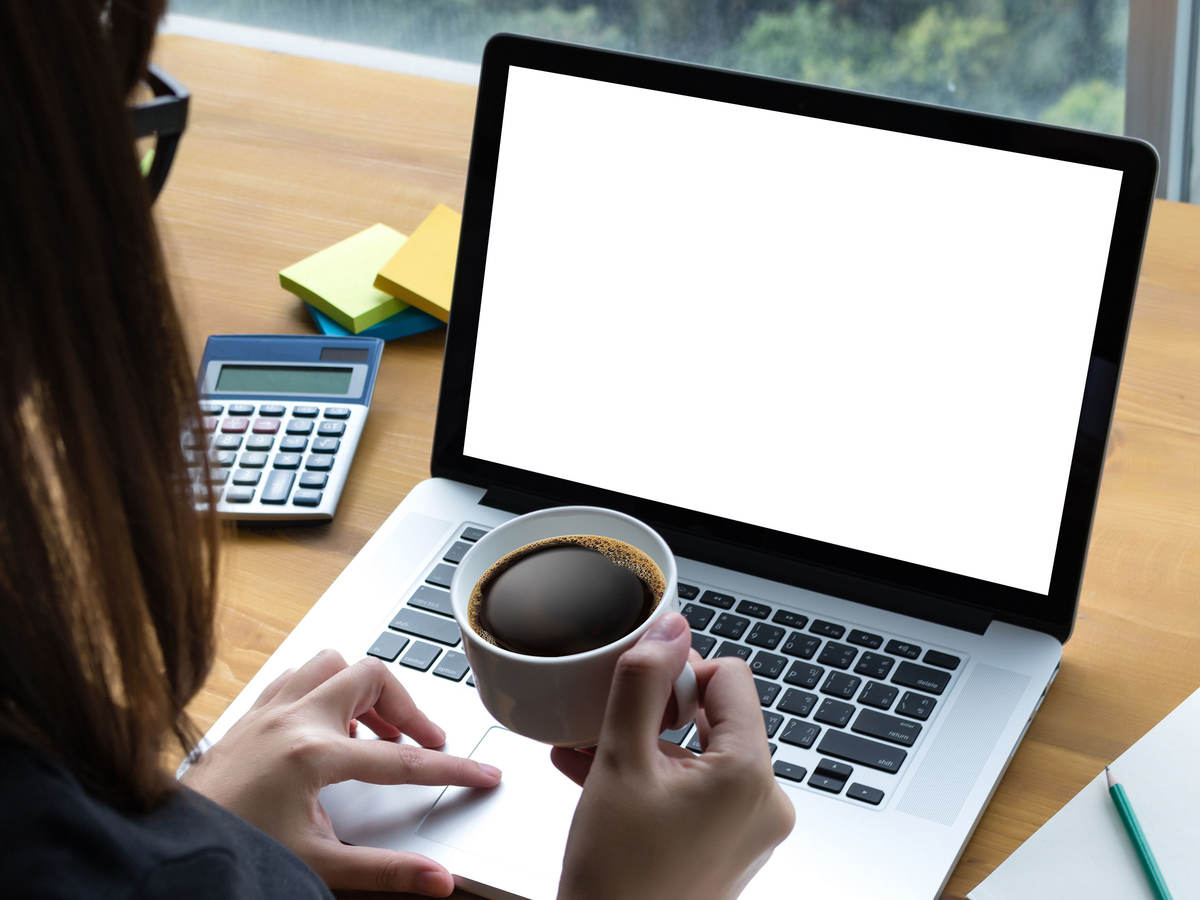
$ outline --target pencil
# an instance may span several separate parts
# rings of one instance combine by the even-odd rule
[[[1110,768],[1106,766],[1105,771],[1109,792],[1117,809],[1126,831],[1135,849],[1151,887],[1157,900],[1173,900],[1169,890],[1122,786],[1116,780]]]

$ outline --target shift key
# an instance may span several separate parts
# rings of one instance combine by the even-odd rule
[[[452,646],[457,646],[462,638],[456,622],[433,616],[407,608],[402,608],[390,623],[391,629],[412,634]]]
[[[867,766],[889,773],[896,773],[908,754],[905,750],[889,746],[829,728],[817,747],[819,753]]]

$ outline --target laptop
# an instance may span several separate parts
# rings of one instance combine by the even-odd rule
[[[457,563],[483,533],[522,511],[586,503],[623,510],[656,527],[678,556],[680,599],[701,656],[740,656],[754,672],[776,777],[797,810],[796,826],[742,895],[927,898],[938,895],[1054,677],[1071,634],[1157,171],[1154,149],[1136,141],[522,37],[495,36],[483,60],[430,477],[412,490],[207,734],[216,741],[277,674],[331,645],[350,659],[379,656],[448,735],[447,751],[501,766],[505,779],[496,791],[348,783],[327,788],[322,799],[343,841],[422,852],[447,865],[463,888],[487,897],[553,898],[577,788],[550,766],[548,749],[499,728],[479,703],[447,597]],[[662,737],[701,753],[691,728]]]

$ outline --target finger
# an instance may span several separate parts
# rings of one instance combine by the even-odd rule
[[[551,747],[551,763],[562,773],[582,788],[595,758],[593,754],[581,752],[577,750],[559,747]]]
[[[694,720],[698,707],[698,690],[687,696],[683,707],[679,708],[679,693],[673,689],[661,723],[660,732],[670,729],[678,728]],[[694,674],[696,664],[702,661],[702,657],[693,649],[689,649],[688,664],[692,665]]]
[[[260,708],[268,703],[277,695],[284,685],[294,674],[296,670],[293,668],[289,668],[273,680],[260,694],[254,703],[251,708],[254,709]]]
[[[398,728],[382,719],[374,710],[367,710],[360,718],[362,724],[366,726],[377,736],[386,740],[393,740],[399,737],[401,733]],[[351,720],[351,736],[354,736],[354,724],[356,720]]]
[[[498,784],[502,773],[496,767],[437,751],[384,741],[345,740],[339,740],[328,749],[322,761],[321,779],[327,784],[351,780],[383,785],[411,784],[422,785],[452,785],[490,789]]]
[[[671,693],[673,681],[679,675],[688,656],[689,632],[686,620],[677,613],[671,612],[659,618],[634,646],[621,655],[616,665],[606,707],[599,745],[600,751],[621,754],[632,753],[646,756],[657,751],[658,737]]]
[[[310,854],[308,861],[327,884],[335,890],[350,890],[412,892],[435,897],[448,897],[454,890],[453,879],[447,870],[428,858],[414,853],[340,844],[331,840],[318,852]]]
[[[335,721],[343,732],[350,718],[361,718],[372,709],[385,722],[412,737],[425,747],[439,747],[444,745],[446,739],[445,732],[420,711],[405,689],[384,664],[377,659],[369,658],[360,661],[334,676],[311,692],[312,700]]]
[[[706,753],[719,752],[735,755],[760,752],[765,746],[766,739],[762,723],[759,698],[748,666],[737,658],[725,658],[713,662],[713,668],[700,683],[701,700],[708,725]]]
[[[278,699],[285,702],[293,702],[300,699],[347,667],[345,659],[336,650],[326,649],[318,653],[296,671],[278,693]]]
[[[710,726],[702,704],[706,686],[717,669],[716,660],[701,660],[697,662],[693,660],[692,664],[697,680],[697,694],[700,699],[701,706],[697,709],[694,720],[697,727],[697,734],[701,748],[707,747],[709,736]]]

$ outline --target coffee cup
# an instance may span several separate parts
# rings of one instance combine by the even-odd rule
[[[513,731],[540,742],[565,747],[588,747],[598,742],[611,681],[619,656],[635,644],[659,617],[679,609],[676,561],[665,541],[650,527],[627,514],[596,507],[557,507],[525,514],[495,527],[473,545],[457,567],[451,586],[451,602],[481,701],[498,722]],[[528,544],[569,535],[590,535],[625,543],[649,557],[664,577],[663,595],[645,619],[623,636],[594,649],[563,655],[533,655],[506,649],[484,638],[471,623],[471,598],[481,578],[493,565]],[[675,682],[676,709],[692,709],[696,699],[696,680],[689,665]]]

